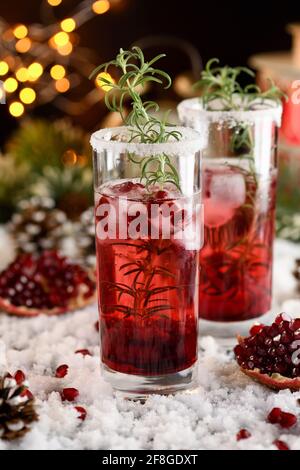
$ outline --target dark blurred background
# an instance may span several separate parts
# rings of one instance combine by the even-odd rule
[[[86,46],[96,52],[100,63],[114,56],[120,47],[126,48],[139,39],[151,36],[150,43],[158,43],[158,51],[166,50],[168,54],[163,66],[174,76],[191,68],[188,54],[179,50],[175,40],[188,41],[200,54],[204,62],[213,57],[220,57],[222,62],[234,65],[246,64],[249,56],[258,52],[283,50],[291,48],[291,39],[286,30],[286,23],[300,21],[300,4],[294,1],[287,1],[280,4],[270,1],[206,2],[194,0],[120,0],[116,8],[112,8],[104,15],[98,15],[80,27],[80,46]],[[41,0],[12,0],[8,2],[1,2],[0,14],[8,23],[15,24],[16,22],[27,23],[43,22],[47,24],[52,18],[45,11],[45,2]],[[1,128],[0,133],[0,145],[2,145],[8,134],[17,124],[2,105],[0,109]],[[55,10],[55,16],[62,18],[82,2],[74,0],[64,0]],[[51,116],[59,115],[58,111],[48,105],[34,110],[34,115]],[[83,115],[74,119],[88,129],[95,126],[93,120]],[[164,44],[160,39],[152,38],[163,34],[169,37]],[[173,42],[175,47],[167,47]],[[198,73],[197,63],[194,73]],[[98,109],[99,116],[103,112]],[[184,43],[183,48],[188,46]]]

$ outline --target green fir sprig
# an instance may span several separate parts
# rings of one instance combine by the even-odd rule
[[[103,76],[99,77],[100,85],[108,90],[105,95],[105,103],[109,111],[119,113],[124,124],[129,128],[129,142],[148,143],[165,143],[171,140],[180,140],[182,134],[176,130],[170,128],[171,124],[168,121],[169,111],[161,119],[156,115],[159,111],[159,106],[155,101],[143,100],[141,93],[148,83],[156,83],[163,85],[166,90],[173,82],[168,74],[153,65],[166,55],[160,54],[147,62],[141,49],[135,46],[129,51],[121,50],[115,59],[101,65],[92,72],[90,78],[102,71],[107,72],[112,66],[121,74],[117,82]],[[136,155],[129,154],[129,160],[141,166],[141,179],[145,181],[146,185],[172,183],[179,188],[179,177],[176,169],[172,164],[168,155],[164,153],[157,155],[151,155],[137,160]],[[125,113],[125,101],[130,103],[130,113]]]

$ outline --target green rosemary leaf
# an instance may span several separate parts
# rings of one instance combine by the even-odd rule
[[[172,83],[170,76],[165,72],[152,66],[166,55],[160,54],[147,62],[141,49],[136,46],[128,51],[121,50],[115,59],[99,66],[91,73],[90,79],[102,70],[108,72],[109,68],[113,67],[121,74],[117,82],[112,82],[104,77],[99,77],[100,83],[110,87],[105,96],[105,104],[110,112],[119,112],[124,124],[128,126],[130,133],[129,142],[136,141],[143,143],[164,143],[170,140],[180,140],[181,132],[167,129],[171,124],[167,122],[169,113],[166,113],[161,120],[153,114],[159,112],[159,105],[152,101],[143,101],[141,91],[147,83],[157,83],[161,85],[166,81],[164,88],[169,88]],[[163,184],[169,181],[179,188],[179,177],[175,167],[168,164],[169,158],[165,155],[151,155],[145,159],[137,160],[130,153],[128,157],[130,161],[141,166],[141,179],[145,179],[146,187],[156,183]],[[125,99],[129,100],[131,109],[126,114],[124,106]],[[151,162],[153,170],[147,170]]]

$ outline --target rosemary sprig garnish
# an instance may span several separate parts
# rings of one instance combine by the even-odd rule
[[[168,297],[163,297],[171,291],[179,288],[172,284],[155,287],[155,277],[160,276],[170,278],[174,280],[175,275],[163,265],[152,265],[153,255],[159,256],[164,252],[168,251],[169,247],[166,241],[156,243],[150,240],[145,240],[138,245],[130,242],[124,243],[114,243],[113,246],[129,246],[136,249],[136,254],[143,253],[145,257],[134,259],[134,256],[127,262],[120,266],[120,270],[124,275],[130,279],[126,284],[103,281],[102,289],[116,292],[116,304],[102,306],[102,309],[105,314],[110,314],[116,311],[124,314],[124,319],[132,316],[136,316],[145,320],[154,315],[166,316],[167,313],[175,308],[168,303]],[[131,306],[123,300],[124,295],[130,296],[131,302]],[[121,303],[122,299],[124,303]]]
[[[193,85],[201,89],[201,101],[204,109],[208,111],[212,111],[216,109],[212,104],[218,102],[218,110],[225,111],[247,111],[255,109],[255,105],[263,105],[270,101],[278,103],[286,96],[270,79],[270,87],[263,92],[260,87],[254,83],[242,87],[238,80],[242,73],[254,79],[255,75],[252,70],[246,67],[214,66],[220,62],[216,57],[207,62],[206,66],[201,75],[201,79]],[[248,159],[250,172],[256,181],[254,149],[252,126],[247,123],[240,121],[235,124],[232,128],[230,144],[230,149],[233,154],[240,156],[244,159]]]
[[[218,66],[213,67],[213,64],[220,62],[216,57],[207,62],[206,66],[201,75],[201,79],[193,85],[201,89],[202,93],[201,98],[204,109],[213,110],[210,104],[216,100],[220,100],[220,109],[225,111],[238,110],[252,110],[254,104],[264,104],[268,99],[279,103],[285,95],[270,79],[270,87],[263,92],[260,87],[254,83],[247,85],[243,88],[238,81],[242,73],[254,78],[255,74],[252,70],[246,67],[234,67],[226,66],[222,67]]]
[[[107,72],[113,66],[121,75],[117,82],[113,82],[105,77],[99,76],[100,84],[109,88],[105,96],[105,103],[109,111],[119,113],[123,122],[129,129],[129,142],[150,143],[167,143],[170,139],[177,140],[181,139],[181,133],[173,129],[169,130],[168,111],[161,120],[155,115],[159,110],[159,106],[156,102],[148,100],[144,101],[140,93],[147,83],[154,82],[162,85],[166,81],[165,89],[170,87],[172,83],[170,76],[165,72],[154,67],[155,63],[166,55],[162,53],[146,63],[142,49],[134,47],[129,52],[121,49],[115,60],[102,64],[92,72],[90,78],[102,71]],[[135,155],[129,154],[129,158],[132,162],[141,166],[141,180],[145,181],[146,186],[158,183],[162,185],[167,182],[172,183],[179,188],[179,178],[177,170],[172,164],[167,154],[163,153],[159,155],[152,155],[137,159]],[[124,103],[129,100],[131,108],[129,113],[125,114]]]

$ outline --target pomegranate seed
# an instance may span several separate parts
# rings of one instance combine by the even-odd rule
[[[282,412],[281,416],[280,425],[283,428],[287,429],[293,426],[297,423],[297,417],[293,414],[292,413]]]
[[[29,389],[26,389],[26,395],[29,400],[32,400],[34,397],[32,393]]]
[[[296,330],[300,329],[300,318],[297,318],[293,320],[291,324],[291,327],[290,327],[292,331],[298,331]]]
[[[276,407],[272,409],[272,410],[269,414],[267,420],[268,418],[268,422],[269,422],[272,424],[276,424],[280,422],[282,412],[280,408]]]
[[[290,450],[289,447],[284,441],[280,440],[276,440],[273,442],[273,446],[274,445],[280,450]]]
[[[164,190],[158,190],[155,195],[155,199],[161,200],[162,199],[166,199],[168,195],[168,192]]]
[[[98,333],[99,331],[99,327],[100,329],[99,322],[100,321],[96,321],[94,325],[95,328]]]
[[[79,414],[78,419],[81,419],[83,422],[85,419],[87,414],[86,409],[80,406],[76,406],[75,408],[77,412],[78,411]]]
[[[22,384],[26,379],[25,375],[22,370],[17,370],[14,376],[15,379],[18,385]]]
[[[24,397],[25,395],[28,399],[29,400],[30,400],[34,398],[32,392],[28,389],[26,388],[21,392],[20,396]]]
[[[58,366],[55,373],[55,377],[58,378],[62,378],[66,376],[68,372],[68,365],[64,364]]]
[[[285,322],[283,321],[289,322],[291,321],[291,317],[285,313],[284,312],[280,314],[276,317],[275,322],[275,324],[279,325],[280,323]]]
[[[260,324],[255,324],[251,327],[250,331],[250,335],[252,336],[257,334],[261,332],[265,326],[266,325]]]
[[[244,439],[247,439],[251,437],[251,433],[246,429],[242,429],[237,433],[236,437],[237,441]]]
[[[67,401],[71,402],[75,400],[79,395],[79,391],[77,389],[73,388],[64,388],[61,393],[62,402],[63,401]]]
[[[81,350],[77,350],[76,349],[75,354],[82,354],[84,356],[88,355],[91,356],[92,356],[92,355],[88,349],[79,349]]]
[[[272,424],[280,424],[280,426],[286,429],[287,429],[293,426],[297,423],[297,417],[291,413],[284,412],[279,408],[277,407],[272,409],[268,416],[268,421]]]

